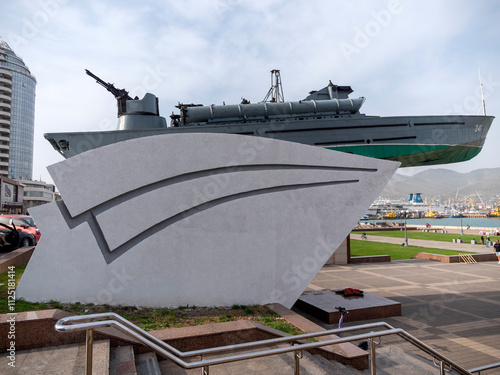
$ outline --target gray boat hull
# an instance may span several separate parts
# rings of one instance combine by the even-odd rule
[[[54,148],[66,158],[100,147],[135,138],[172,133],[228,133],[272,138],[316,146],[376,158],[400,161],[403,167],[420,166],[460,162],[468,160],[477,155],[481,150],[494,117],[490,116],[466,116],[462,115],[428,116],[376,117],[357,114],[351,117],[345,116],[307,116],[284,119],[270,119],[266,121],[254,121],[212,124],[202,123],[176,127],[88,132],[49,133],[44,135]],[[253,139],[248,143],[257,141]]]

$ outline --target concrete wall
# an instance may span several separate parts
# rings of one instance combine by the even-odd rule
[[[19,285],[17,295],[30,301],[57,300],[64,302],[84,302],[152,306],[260,304],[278,302],[290,307],[345,238],[397,169],[398,163],[367,158],[284,141],[246,136],[215,134],[175,134],[135,139],[104,147],[78,155],[48,168],[64,201],[34,208],[31,212],[43,235]]]
[[[350,257],[350,236],[348,236],[340,245],[326,262],[325,264],[328,265],[344,265],[349,263]]]

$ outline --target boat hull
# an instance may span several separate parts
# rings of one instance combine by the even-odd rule
[[[373,117],[361,115],[352,116],[317,116],[299,117],[283,120],[278,119],[261,121],[192,124],[188,126],[170,127],[158,129],[124,130],[90,132],[50,133],[44,135],[58,152],[67,158],[92,149],[131,139],[154,135],[174,133],[227,133],[271,138],[311,145],[359,155],[402,162],[402,167],[409,167],[460,162],[468,160],[477,155],[481,150],[494,117],[490,116],[415,116],[393,117]]]

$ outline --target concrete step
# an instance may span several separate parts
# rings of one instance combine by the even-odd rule
[[[398,375],[402,374],[409,375],[434,375],[439,373],[439,368],[434,365],[432,361],[411,353],[404,351],[398,347],[392,346],[377,348],[376,373],[379,375]],[[314,356],[318,364],[332,373],[340,375],[367,375],[371,373],[371,369],[357,370],[349,366],[345,366],[337,362],[327,360],[320,356]],[[457,374],[453,371],[446,373],[451,374]]]
[[[159,375],[163,374],[176,375],[182,375],[199,374],[201,369],[185,370],[170,360],[158,361],[155,353],[147,353],[134,356],[133,347],[129,346],[110,348],[109,340],[94,341],[93,358],[93,375]],[[28,374],[32,375],[53,374],[83,374],[85,369],[85,343],[59,346],[15,352],[14,367],[10,366],[11,359],[6,355],[0,357],[0,373],[7,375]],[[377,375],[435,375],[439,370],[431,361],[404,351],[395,346],[377,347]],[[219,365],[211,366],[209,371],[213,375],[259,374],[288,375],[294,372],[294,354],[288,353],[275,356],[265,357]],[[360,371],[333,361],[328,361],[323,357],[303,352],[303,356],[300,360],[300,374],[305,375],[322,375],[326,374],[351,375],[366,375],[371,373],[369,369]]]
[[[0,356],[0,373],[7,375],[14,374],[28,374],[32,375],[53,374],[84,374],[86,358],[85,353],[85,344],[73,344],[69,345],[56,346],[15,352],[14,368],[8,363],[12,361],[5,355]],[[93,352],[93,365],[92,367],[94,375],[108,375],[108,369],[110,350],[110,345],[109,340],[94,341]]]
[[[155,353],[146,353],[135,356],[135,363],[134,372],[130,372],[130,362],[133,357],[132,347],[111,348],[110,375],[127,375],[131,374],[144,375],[159,375],[163,374],[176,375],[192,375],[200,373],[200,369],[185,370],[170,360],[157,361]],[[399,375],[403,373],[407,375],[435,375],[438,370],[431,361],[404,351],[395,346],[377,347],[377,375]],[[293,373],[294,365],[294,357],[290,353],[276,356],[266,357],[219,365],[211,366],[209,371],[213,375],[261,374],[286,375]],[[325,374],[350,375],[370,375],[370,369],[360,371],[335,361],[330,361],[319,355],[312,355],[303,351],[303,356],[300,360],[300,374],[305,375],[321,375]],[[114,370],[114,361],[118,362],[119,371]],[[118,357],[122,360],[117,361]]]
[[[110,352],[109,361],[109,375],[138,375],[136,368],[135,362],[135,358],[132,346],[123,346],[111,348]]]
[[[288,353],[275,356],[264,357],[218,365],[210,366],[209,371],[211,375],[260,375],[264,374],[281,375],[289,375],[294,373],[295,364],[293,354]],[[319,363],[313,356],[306,352],[303,352],[303,356],[300,360],[300,375],[324,375],[331,374],[332,370]],[[178,375],[199,375],[201,370],[197,369],[186,370],[176,364],[170,360],[159,361],[161,374]],[[348,373],[343,375],[352,375]]]
[[[155,353],[149,352],[151,353],[146,353],[140,354],[135,356],[135,363],[138,375],[162,375],[157,358]]]
[[[435,367],[432,361],[405,351],[395,346],[390,346],[384,347],[377,348],[377,358],[376,362],[377,366],[377,374],[382,375],[398,375],[403,373],[406,375],[434,375],[439,372],[439,368]]]
[[[331,361],[327,359],[320,355],[314,355],[314,359],[317,363],[319,367],[323,368],[332,374],[339,375],[358,375],[363,373],[353,368],[349,366],[344,365],[336,361]]]

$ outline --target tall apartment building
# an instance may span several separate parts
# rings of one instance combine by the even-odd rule
[[[17,180],[31,180],[33,171],[35,92],[36,80],[21,58],[17,56],[7,43],[0,38],[0,175]]]

